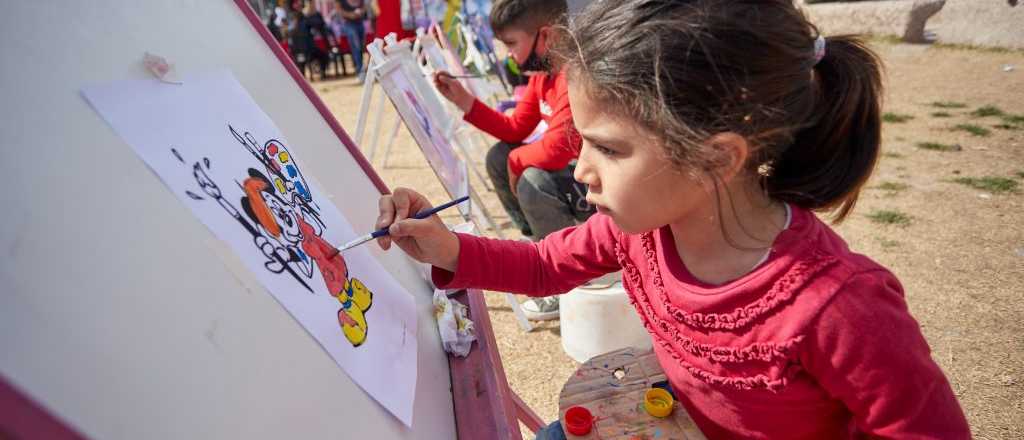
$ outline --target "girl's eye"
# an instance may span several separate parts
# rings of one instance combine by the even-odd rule
[[[614,156],[617,152],[600,145],[594,143],[593,147],[596,150],[600,153],[607,156]]]

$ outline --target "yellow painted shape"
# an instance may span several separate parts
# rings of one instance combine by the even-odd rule
[[[349,281],[352,291],[352,301],[358,308],[365,311],[365,310],[369,309],[372,303],[372,294],[369,290],[359,279],[351,278]]]
[[[372,292],[358,279],[352,278],[346,281],[342,291],[336,297],[340,303],[344,303],[350,299],[347,293],[350,289],[352,293],[351,299],[352,306],[341,311],[346,314],[356,322],[355,327],[344,323],[341,327],[344,335],[354,346],[358,346],[365,341],[368,327],[365,315],[365,312],[372,306]]]

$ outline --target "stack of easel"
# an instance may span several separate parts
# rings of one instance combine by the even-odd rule
[[[385,168],[388,153],[402,124],[407,127],[432,168],[451,198],[470,196],[468,207],[459,206],[463,218],[475,224],[478,230],[489,228],[498,238],[505,238],[483,203],[469,176],[469,169],[486,189],[488,180],[479,172],[472,159],[475,155],[468,134],[470,130],[462,120],[461,112],[446,104],[427,77],[430,72],[446,67],[456,69],[446,62],[445,66],[432,66],[426,71],[413,54],[413,45],[406,41],[401,42],[392,34],[381,40],[376,40],[367,46],[369,54],[368,67],[357,122],[355,142],[361,146],[368,119],[373,116],[373,134],[369,141],[368,160],[373,161],[378,143],[385,106],[383,100],[387,96],[399,114],[387,140],[383,159]],[[514,295],[506,294],[506,299],[522,329],[529,332],[533,328]],[[443,46],[436,38],[444,35],[435,30],[432,35],[421,31],[417,45],[424,50],[434,51],[434,45]],[[371,113],[374,90],[379,84],[384,93],[380,95],[375,112]],[[486,82],[478,82],[471,90],[487,90]],[[429,60],[444,60],[444,54],[440,57],[424,55]]]

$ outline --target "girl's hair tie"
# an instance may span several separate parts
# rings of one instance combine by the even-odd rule
[[[826,53],[826,38],[819,34],[814,43],[814,65],[817,65],[824,57]]]

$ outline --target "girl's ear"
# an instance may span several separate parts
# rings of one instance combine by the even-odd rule
[[[708,140],[708,144],[717,154],[716,168],[711,171],[715,172],[724,183],[728,183],[743,171],[750,153],[750,145],[744,137],[734,132],[725,132],[714,135]]]

